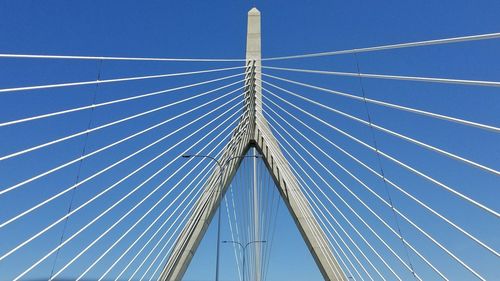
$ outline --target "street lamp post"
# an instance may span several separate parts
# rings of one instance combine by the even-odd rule
[[[224,240],[226,241],[222,241],[222,243],[232,243],[238,245],[242,248],[243,252],[242,253],[242,275],[242,281],[245,281],[245,264],[246,250],[247,246],[248,246],[254,243],[264,243],[268,242],[265,240],[261,240],[253,241],[249,242],[244,245],[241,243],[236,241]]]
[[[223,176],[225,167],[234,159],[249,158],[260,158],[260,155],[236,156],[231,157],[227,159],[222,163],[214,157],[207,155],[200,155],[194,154],[192,155],[182,155],[183,158],[193,158],[191,157],[205,158],[209,159],[217,164],[219,168],[219,188],[218,192],[219,202],[219,208],[217,209],[218,213],[217,233],[216,254],[216,266],[215,281],[219,281],[219,276],[220,244],[219,242],[220,240],[221,212],[220,206],[222,199],[222,191],[224,182],[223,181]]]

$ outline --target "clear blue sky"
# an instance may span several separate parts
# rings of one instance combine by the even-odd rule
[[[262,54],[266,57],[329,51],[496,32],[500,31],[500,1],[316,1],[312,4],[299,1],[20,1],[0,1],[0,53],[145,57],[243,58],[245,53],[246,14],[255,5],[262,13]],[[500,81],[500,39],[451,45],[437,46],[359,54],[358,59],[361,72]],[[14,59],[0,58],[0,88],[93,80],[100,74],[101,79],[168,73],[241,65],[234,63],[117,62]],[[496,126],[500,125],[500,97],[498,88],[445,85],[363,79],[365,96]],[[221,77],[228,72],[193,76],[103,85],[94,85],[46,90],[0,93],[0,122],[91,104],[93,99],[102,102]],[[500,138],[497,134],[370,105],[368,109],[374,122],[496,169],[500,168]],[[162,95],[135,102],[17,125],[0,129],[0,156],[86,129],[90,123],[94,127],[229,83],[223,81],[181,92],[177,95]],[[91,135],[86,140],[84,136],[20,157],[0,162],[0,190],[80,156],[85,145],[87,153],[214,98],[213,95]],[[500,207],[499,178],[376,131],[375,138],[380,149],[394,155],[497,211]],[[82,179],[195,118],[195,113],[98,156],[84,161],[79,172],[78,164],[0,197],[0,223],[73,184],[78,176]],[[381,160],[384,173],[498,251],[500,247],[500,226],[498,220],[386,160]],[[322,280],[285,207],[279,209],[277,230],[270,262],[269,281]],[[391,195],[393,202],[422,226],[490,280],[500,280],[500,261],[393,189]],[[0,230],[0,256],[67,212],[72,195],[68,193],[42,209]],[[208,132],[207,127],[196,138],[174,149],[157,163],[124,183],[120,188],[97,201],[95,206],[68,221],[65,237],[69,236],[119,198]],[[10,280],[58,244],[63,229],[62,223],[0,264],[0,280]],[[179,160],[132,198],[60,252],[55,271],[124,213],[184,162]],[[73,201],[74,208],[137,167],[186,136],[188,132],[179,135],[76,190]],[[472,276],[409,225],[401,222],[402,233],[431,259],[453,280],[476,280]],[[270,62],[267,65],[356,72],[354,55]],[[186,280],[212,280],[215,236],[212,224],[186,276]],[[277,75],[358,95],[362,95],[358,79],[272,71]],[[77,276],[139,217],[142,212],[136,212],[60,276],[71,279]],[[272,82],[365,119],[366,110],[363,104],[285,83]],[[296,99],[290,100],[372,144],[373,138],[368,128]],[[307,117],[285,106],[338,144],[364,159],[377,171],[381,168],[373,154]],[[318,137],[301,127],[319,145],[372,185],[385,199],[386,193],[382,183]],[[391,213],[335,165],[325,159],[324,163],[394,225]],[[339,186],[335,185],[339,192],[402,253],[402,247],[381,224]],[[128,237],[87,276],[91,279],[100,275],[134,239]],[[232,249],[224,248],[222,254],[223,280],[237,280]],[[426,281],[439,279],[415,254],[409,254],[415,269]],[[28,275],[27,279],[43,279],[49,276],[55,260],[52,256]],[[330,196],[371,241],[377,241],[330,191]],[[394,278],[372,252],[370,256],[387,277]],[[403,279],[410,280],[411,276],[392,258]],[[226,98],[209,106],[204,113],[230,99]],[[318,164],[311,165],[325,177],[329,177]],[[171,187],[181,178],[177,174],[167,186]],[[148,218],[138,229],[143,229],[153,220]],[[228,225],[223,223],[223,237],[228,235]],[[152,205],[160,196],[156,195],[146,204]],[[354,232],[349,232],[359,243],[363,243]],[[319,177],[307,169],[312,177],[319,182]],[[390,256],[387,250],[381,250],[381,255]],[[321,153],[314,149],[314,155],[321,158]]]

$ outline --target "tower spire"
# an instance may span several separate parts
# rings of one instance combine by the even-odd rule
[[[262,107],[261,62],[261,14],[259,10],[254,7],[248,13],[247,31],[246,54],[246,58],[247,66],[251,66],[250,70],[252,71],[252,76],[253,101],[256,108],[253,108],[255,115],[262,114]]]

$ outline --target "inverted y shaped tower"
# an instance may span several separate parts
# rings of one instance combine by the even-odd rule
[[[246,59],[245,111],[240,118],[238,126],[234,129],[232,137],[226,146],[221,157],[222,160],[239,155],[245,155],[250,148],[255,148],[261,155],[296,225],[325,280],[346,280],[345,275],[333,255],[325,235],[313,214],[307,198],[303,194],[294,174],[291,169],[267,123],[262,111],[261,60],[261,39],[260,12],[254,7],[248,14],[248,21]],[[222,175],[222,186],[219,181],[219,172],[215,171],[206,182],[203,193],[195,204],[194,210],[175,244],[160,278],[162,280],[176,281],[181,280],[220,203],[219,192],[225,193],[240,165],[243,159],[239,158],[229,162]]]

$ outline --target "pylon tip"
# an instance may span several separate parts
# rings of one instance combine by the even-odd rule
[[[247,13],[250,15],[260,15],[260,11],[255,7],[254,7]]]

